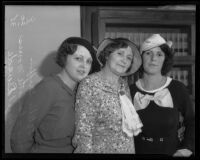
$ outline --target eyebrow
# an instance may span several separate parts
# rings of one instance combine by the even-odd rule
[[[119,49],[115,51],[119,51],[124,53],[125,51],[126,50],[122,50],[122,48]],[[130,55],[132,55],[131,53]]]
[[[126,56],[134,57],[133,54],[129,54]]]
[[[79,57],[84,58],[84,55],[80,54],[74,54],[74,56],[78,56]],[[92,57],[87,57],[85,58],[93,60]]]

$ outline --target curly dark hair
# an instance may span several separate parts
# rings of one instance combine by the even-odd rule
[[[64,40],[58,49],[56,58],[56,62],[59,66],[63,68],[65,67],[67,55],[72,55],[76,52],[77,48],[78,45],[76,44],[72,44],[68,43],[68,39],[67,39],[65,40]]]
[[[161,73],[162,75],[166,75],[171,69],[173,67],[174,59],[173,61],[174,53],[170,47],[166,44],[161,44],[163,45],[159,46],[164,53],[165,55],[165,59],[163,63],[162,70],[161,68]],[[142,64],[141,66],[138,71],[139,71],[139,76],[142,77],[143,75],[144,70]],[[143,51],[142,54],[143,56],[143,53],[146,51]]]

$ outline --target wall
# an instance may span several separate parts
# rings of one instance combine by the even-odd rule
[[[55,53],[57,49],[63,40],[70,36],[80,36],[80,6],[43,6],[7,5],[5,8],[5,152],[7,153],[11,152],[10,145],[10,133],[13,126],[20,111],[23,100],[23,96],[32,88],[44,77],[50,74],[57,73],[60,69],[54,62]]]

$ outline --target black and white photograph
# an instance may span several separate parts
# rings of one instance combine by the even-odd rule
[[[3,157],[15,155],[36,155],[45,154],[49,156],[56,154],[57,156],[65,154],[72,156],[81,155],[116,155],[132,157],[142,156],[149,157],[155,156],[168,157],[196,157],[195,138],[195,66],[197,47],[196,4],[161,4],[133,5],[90,5],[74,3],[66,4],[53,3],[49,4],[8,3],[4,2],[4,9],[4,79],[5,91],[3,140]]]

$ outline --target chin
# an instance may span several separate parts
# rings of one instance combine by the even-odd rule
[[[148,74],[155,75],[156,75],[160,72],[148,72]]]
[[[75,81],[79,83],[83,78],[76,78]]]
[[[79,82],[87,76],[80,76],[82,77],[78,77],[77,76],[76,81]]]
[[[122,70],[124,71],[119,72],[117,72],[121,75],[126,73],[126,70]]]
[[[146,72],[151,74],[155,74],[161,71],[157,70],[158,69],[149,69],[147,70],[146,71]]]
[[[118,76],[120,76],[124,75],[125,72],[116,72],[114,73]]]

